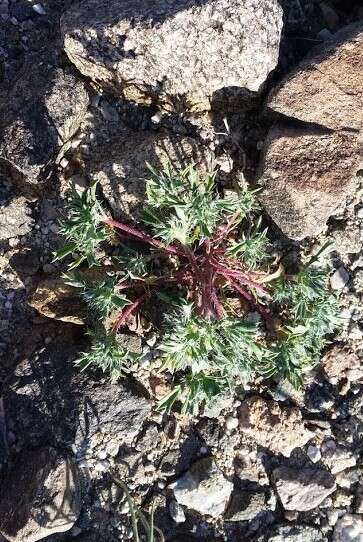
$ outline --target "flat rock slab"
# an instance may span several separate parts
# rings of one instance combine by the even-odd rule
[[[238,0],[153,0],[146,3],[142,0],[111,0],[106,3],[99,0],[85,0],[72,8],[63,16],[61,24],[66,54],[82,73],[119,95],[141,103],[158,103],[170,110],[208,110],[213,106],[213,102],[231,98],[243,98],[246,93],[257,93],[269,74],[275,67],[278,59],[280,38],[282,26],[282,11],[277,0],[246,0],[242,3]]]
[[[25,451],[16,460],[12,468],[5,474],[1,484],[0,503],[0,531],[9,542],[35,542],[56,533],[64,532],[71,529],[78,517],[80,509],[80,500],[78,479],[75,465],[70,458],[62,454],[53,448],[47,447],[32,451]]]
[[[210,151],[200,146],[197,141],[191,138],[177,136],[161,133],[139,132],[127,130],[122,136],[95,150],[87,166],[87,173],[92,182],[98,181],[116,217],[126,217],[133,219],[137,218],[145,196],[145,181],[151,175],[146,163],[158,169],[169,162],[178,170],[194,163],[199,171],[206,171],[212,167],[212,155]]]
[[[355,134],[332,132],[324,134],[312,128],[298,128],[277,124],[270,131],[267,138],[263,155],[259,183],[264,189],[258,196],[268,213],[285,235],[296,240],[320,234],[330,216],[344,208],[347,195],[356,187],[355,174],[359,168],[362,152],[362,146]]]
[[[267,104],[272,109],[286,116],[292,117],[306,122],[316,124],[336,130],[345,129],[361,130],[363,126],[363,77],[363,23],[358,23],[347,27],[336,34],[332,40],[328,40],[310,52],[308,56],[271,92]]]
[[[209,516],[216,517],[222,515],[226,507],[233,489],[233,484],[225,478],[222,472],[217,466],[215,462],[212,458],[205,458],[193,464],[189,471],[175,482],[169,486],[172,490],[177,501],[188,508]]]
[[[245,400],[238,409],[239,427],[240,431],[254,440],[257,444],[266,448],[275,453],[280,453],[288,458],[294,449],[303,446],[313,437],[313,433],[305,428],[300,410],[298,408],[282,407],[276,402],[272,401],[267,401],[260,397],[255,396]]]
[[[285,510],[289,510],[303,512],[314,509],[320,505],[326,497],[335,491],[336,487],[334,478],[328,471],[320,469],[308,468],[295,468],[283,466],[275,469],[272,474],[272,479],[276,489],[279,498]]]
[[[41,314],[49,318],[80,325],[86,323],[87,313],[87,308],[85,304],[82,300],[77,289],[67,284],[62,278],[59,279],[47,279],[39,283],[36,290],[28,303]]]

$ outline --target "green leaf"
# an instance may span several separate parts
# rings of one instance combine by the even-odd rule
[[[76,251],[76,245],[75,243],[72,243],[68,244],[63,247],[55,252],[55,260],[59,260],[63,259],[67,256],[71,254]]]

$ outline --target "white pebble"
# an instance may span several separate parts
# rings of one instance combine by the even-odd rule
[[[344,286],[348,283],[349,279],[349,274],[347,270],[342,266],[340,266],[333,274],[330,278],[330,282],[332,289],[336,290],[340,290],[344,288]]]
[[[46,15],[46,11],[45,10],[41,4],[34,4],[32,7],[35,12],[40,15]]]
[[[109,462],[107,461],[100,461],[96,463],[94,469],[98,472],[104,472],[108,470],[109,466]]]
[[[16,247],[19,243],[19,239],[17,238],[13,238],[9,239],[9,246],[12,247]]]
[[[230,416],[228,416],[225,421],[226,428],[228,431],[232,431],[232,430],[237,428],[239,424],[239,423],[238,419]]]
[[[307,454],[311,461],[314,463],[318,462],[321,458],[321,454],[320,449],[316,446],[310,445],[307,450]]]

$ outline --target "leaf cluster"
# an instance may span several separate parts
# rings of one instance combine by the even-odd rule
[[[73,189],[68,211],[69,217],[61,223],[60,232],[69,243],[56,253],[56,259],[62,259],[71,254],[76,254],[76,257],[69,269],[74,269],[86,260],[89,267],[98,264],[96,256],[97,249],[101,243],[109,238],[109,233],[103,224],[104,212],[101,205],[96,196],[97,183],[81,193],[74,188]]]
[[[88,332],[91,338],[91,346],[88,351],[82,353],[75,363],[81,370],[85,370],[90,367],[96,370],[100,370],[110,378],[111,382],[116,382],[126,374],[131,365],[140,361],[142,356],[122,346],[113,333],[108,333],[102,328]]]
[[[80,295],[85,300],[88,305],[90,313],[96,320],[104,320],[109,317],[112,311],[117,309],[121,310],[132,302],[124,295],[117,292],[117,286],[120,280],[116,277],[106,277],[103,280],[93,281],[88,280],[78,272],[73,272],[65,276],[66,283],[81,290]]]
[[[162,370],[174,373],[187,372],[187,376],[179,387],[175,388],[166,402],[162,403],[163,407],[169,409],[175,401],[182,398],[182,410],[186,412],[194,409],[193,405],[199,405],[202,401],[207,402],[227,388],[233,388],[236,380],[247,382],[260,364],[269,356],[268,347],[262,342],[259,323],[228,316],[218,320],[206,320],[196,315],[192,305],[186,304],[166,319],[166,330],[159,349],[163,356],[163,363]]]
[[[326,336],[334,331],[340,325],[340,320],[337,314],[337,307],[336,298],[327,291],[327,273],[322,269],[312,265],[306,265],[296,275],[289,280],[278,280],[273,293],[275,302],[278,308],[278,312],[286,319],[281,331],[282,336],[275,350],[274,366],[271,372],[286,378],[296,387],[301,386],[303,382],[302,378],[304,369],[317,362],[322,350],[327,343]]]
[[[255,199],[250,191],[240,189],[240,193],[234,192],[223,198],[217,193],[215,179],[216,173],[208,173],[203,176],[191,165],[181,171],[175,171],[169,163],[160,172],[149,166],[151,176],[146,182],[146,194],[147,202],[142,217],[144,222],[153,228],[155,235],[168,243],[178,241],[183,245],[190,246],[196,242],[212,236],[220,220],[236,213],[236,223],[249,213],[257,208]]]

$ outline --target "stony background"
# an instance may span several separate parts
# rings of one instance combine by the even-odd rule
[[[132,540],[125,496],[111,480],[110,472],[127,482],[137,502],[146,509],[153,500],[156,505],[156,521],[168,541],[357,542],[363,541],[362,410],[363,302],[363,202],[361,135],[363,92],[363,12],[359,0],[249,0],[243,3],[230,0],[150,1],[148,11],[141,2],[86,0],[80,5],[72,0],[0,0],[0,374],[2,381],[0,405],[0,533],[4,541],[107,542]],[[194,419],[160,415],[152,409],[159,384],[154,375],[158,363],[151,356],[137,382],[133,376],[120,385],[111,384],[97,374],[76,372],[71,362],[85,345],[82,326],[51,308],[46,314],[39,308],[50,304],[46,284],[56,284],[63,267],[53,261],[53,251],[62,244],[57,227],[72,183],[84,188],[91,179],[100,178],[104,196],[115,213],[136,216],[143,193],[144,160],[158,163],[169,157],[181,165],[192,158],[203,168],[216,163],[223,183],[241,172],[250,183],[264,186],[261,196],[274,245],[291,262],[299,249],[314,250],[329,238],[336,246],[326,262],[331,270],[331,286],[337,291],[345,324],[317,367],[308,374],[305,389],[297,392],[284,382],[258,383],[235,397],[229,397]],[[151,332],[135,338],[139,349],[150,349],[156,339]],[[39,302],[39,284],[44,294]]]

